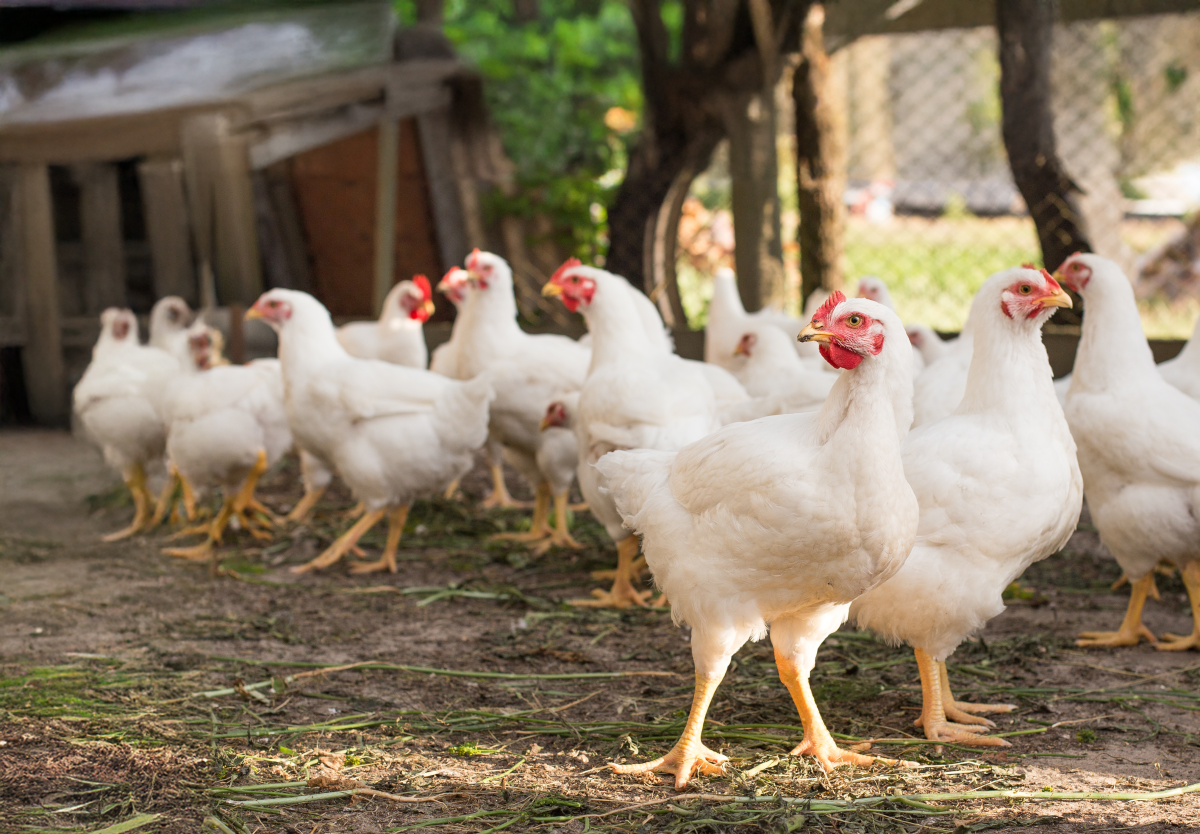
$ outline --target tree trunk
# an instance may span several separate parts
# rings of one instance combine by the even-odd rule
[[[797,164],[801,285],[801,306],[818,287],[828,291],[841,289],[843,284],[842,264],[845,211],[842,199],[846,180],[847,151],[845,142],[844,111],[832,88],[830,62],[823,45],[822,28],[824,13],[822,5],[813,5],[805,19],[800,60],[793,77],[793,91]]]
[[[1077,198],[1081,191],[1067,174],[1057,153],[1050,97],[1051,50],[1057,9],[1056,0],[997,0],[996,6],[1001,72],[1002,132],[1014,179],[1035,223],[1046,269],[1054,270],[1073,252],[1091,250]]]

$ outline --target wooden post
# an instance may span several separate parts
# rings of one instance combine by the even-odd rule
[[[800,302],[802,306],[814,290],[821,288],[831,291],[841,289],[843,281],[842,268],[844,216],[845,211],[842,199],[846,177],[846,150],[843,107],[833,88],[828,57],[823,46],[822,27],[824,16],[823,5],[813,5],[803,27],[801,58],[793,77],[798,189],[800,262],[802,282]]]
[[[386,114],[379,124],[376,189],[376,207],[374,253],[374,278],[372,300],[372,307],[376,316],[382,309],[384,300],[394,283],[395,226],[396,214],[396,193],[398,170],[399,140],[399,122]]]
[[[194,307],[199,301],[199,294],[192,259],[187,201],[183,183],[183,162],[178,159],[150,159],[139,164],[138,172],[153,268],[153,285],[156,298],[173,295],[181,297]]]
[[[1052,0],[996,0],[996,14],[1001,70],[1002,133],[1013,176],[1036,226],[1046,269],[1054,270],[1074,251],[1091,251],[1078,203],[1079,189],[1068,175],[1058,157],[1051,104],[1050,78],[1053,25],[1057,16],[1057,4]]]
[[[80,190],[80,217],[82,236],[85,312],[91,315],[99,315],[107,307],[126,307],[126,273],[120,199],[117,167],[110,163],[80,163],[72,166],[71,172]]]
[[[219,173],[215,184],[216,236],[216,271],[221,304],[239,303],[252,304],[263,292],[263,284],[248,142],[247,136],[231,136],[225,129],[219,143]]]
[[[449,107],[420,114],[417,118],[422,157],[428,178],[436,230],[443,270],[463,260],[469,251],[468,236],[452,155],[453,143]]]
[[[31,416],[40,423],[63,424],[67,416],[66,382],[62,349],[61,320],[58,286],[53,209],[48,168],[45,164],[22,164],[20,175],[20,199],[23,253],[26,280],[25,315],[27,338],[22,354],[26,389]]]

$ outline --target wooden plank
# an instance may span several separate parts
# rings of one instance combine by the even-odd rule
[[[138,171],[144,214],[151,253],[153,289],[157,298],[174,295],[181,297],[194,307],[199,301],[199,292],[192,257],[187,199],[184,188],[182,159],[177,158],[149,159],[138,164]]]
[[[220,137],[218,159],[219,166],[214,204],[216,215],[215,238],[215,263],[219,297],[222,304],[252,304],[263,291],[263,286],[249,154],[249,139],[245,136],[224,134]]]
[[[67,403],[58,290],[53,209],[47,165],[27,164],[20,167],[20,204],[22,216],[23,261],[26,281],[25,305],[26,340],[22,356],[27,396],[31,415],[37,421],[50,424],[63,424],[67,416]]]
[[[468,235],[452,154],[453,138],[449,107],[424,113],[417,117],[421,152],[431,197],[442,270],[462,261],[470,250]]]
[[[113,164],[87,162],[72,166],[72,175],[80,190],[80,215],[83,257],[84,301],[86,313],[97,315],[107,307],[126,307],[126,268],[117,167]]]
[[[378,123],[383,113],[383,104],[371,105],[357,104],[320,116],[300,119],[271,125],[255,133],[249,150],[251,167],[256,171],[308,150],[325,145],[370,128]]]
[[[372,308],[376,316],[381,311],[384,300],[394,283],[395,226],[399,144],[399,123],[390,119],[386,119],[379,124],[376,176],[376,204],[374,238],[374,260]]]
[[[215,184],[219,169],[219,139],[227,124],[227,116],[219,113],[208,113],[195,116],[185,121],[181,128],[181,144],[183,171],[191,232],[197,264],[198,291],[201,307],[216,307],[217,301],[214,277],[215,264]]]
[[[87,161],[107,161],[144,155],[172,156],[180,154],[180,124],[190,117],[216,109],[214,103],[180,108],[174,108],[116,116],[27,124],[0,124],[0,162],[26,162],[56,164],[68,164]]]
[[[291,164],[285,161],[254,172],[255,199],[266,284],[272,287],[284,287],[312,293],[314,288],[302,218],[291,176]]]
[[[21,217],[19,196],[20,170],[18,165],[0,164],[0,315],[8,315],[18,319],[24,308],[23,294],[24,290],[23,271],[21,261]]]

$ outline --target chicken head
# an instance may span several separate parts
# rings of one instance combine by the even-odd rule
[[[245,314],[245,320],[261,319],[277,331],[292,317],[293,309],[291,304],[278,290],[272,290],[263,294]]]
[[[841,369],[855,369],[867,355],[879,355],[884,346],[884,324],[860,304],[848,303],[841,291],[835,291],[817,311],[810,323],[801,330],[797,340],[801,342],[815,341],[819,343],[822,357],[834,367]]]
[[[576,271],[582,264],[577,258],[571,258],[564,262],[553,275],[542,291],[543,296],[559,296],[569,311],[576,312],[590,305],[596,290],[596,282],[591,278]]]
[[[459,305],[465,301],[469,277],[468,271],[460,267],[452,267],[443,277],[437,286],[438,291],[447,296],[455,305]]]

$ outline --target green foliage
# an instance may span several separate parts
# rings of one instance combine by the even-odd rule
[[[1078,731],[1075,736],[1076,741],[1081,743],[1090,744],[1095,742],[1097,737],[1094,730],[1085,728]]]
[[[625,167],[625,146],[620,134],[605,125],[605,115],[613,106],[638,113],[642,104],[635,28],[628,7],[619,0],[540,0],[536,20],[518,20],[512,0],[447,0],[445,32],[465,60],[477,66],[486,78],[485,95],[506,151],[516,166],[518,190],[514,198],[495,194],[484,206],[491,216],[550,216],[554,241],[582,258],[595,258],[604,242],[605,212],[616,183],[604,174]],[[397,3],[401,21],[411,20],[410,0]]]

